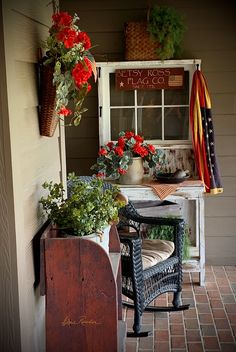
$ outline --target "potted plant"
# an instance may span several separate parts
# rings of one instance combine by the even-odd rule
[[[109,177],[116,179],[130,172],[130,166],[137,162],[139,163],[138,169],[141,170],[139,177],[141,180],[143,176],[143,162],[146,162],[149,168],[154,167],[159,161],[161,153],[162,154],[160,150],[156,150],[153,145],[145,142],[143,137],[134,133],[130,131],[123,131],[119,133],[119,137],[117,142],[110,141],[105,145],[100,148],[99,152],[99,156],[96,163],[90,168],[95,171],[98,177],[104,178]],[[137,179],[137,175],[138,171],[137,170],[133,172],[134,176],[134,182],[129,179],[129,183],[138,183],[141,181]],[[124,179],[121,179],[122,183],[125,183]]]
[[[165,6],[159,6],[155,5],[150,9],[148,21],[147,29],[151,36],[159,45],[156,50],[158,57],[162,60],[171,58],[179,54],[180,50],[180,46],[183,36],[185,29],[184,23],[182,17],[174,8]]]
[[[115,186],[106,188],[102,179],[98,178],[92,178],[91,182],[85,182],[71,172],[68,177],[68,183],[70,186],[69,197],[65,198],[65,190],[61,183],[46,182],[42,185],[44,189],[48,190],[48,195],[41,197],[40,202],[43,208],[44,213],[48,216],[53,225],[56,225],[62,236],[68,235],[84,237],[95,240],[96,243],[101,243],[105,250],[108,251],[109,231],[111,224],[118,221],[118,210],[125,205],[123,198],[119,192],[119,188]]]
[[[67,125],[79,125],[82,115],[87,109],[82,107],[85,97],[90,90],[91,86],[88,81],[93,73],[96,80],[96,67],[94,59],[90,51],[91,47],[91,42],[89,37],[86,32],[80,30],[78,25],[79,17],[75,13],[73,17],[66,12],[61,12],[53,14],[52,19],[53,23],[49,30],[49,36],[43,44],[46,54],[43,58],[42,73],[41,114],[42,120],[49,108],[51,112],[55,112],[57,121],[59,119],[69,118]],[[51,88],[51,92],[45,92],[46,86],[54,87],[54,92]]]

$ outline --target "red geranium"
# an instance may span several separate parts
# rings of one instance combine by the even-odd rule
[[[73,29],[68,28],[64,28],[63,30],[57,33],[57,38],[59,41],[63,41],[64,45],[67,49],[71,48],[76,44],[78,43],[78,39],[77,32]]]
[[[88,94],[91,90],[91,88],[92,88],[90,84],[88,84],[87,87],[87,92]]]
[[[75,81],[77,87],[80,88],[83,83],[87,82],[87,81],[92,75],[92,67],[90,62],[88,58],[86,56],[83,63],[78,63],[72,71],[72,75]]]
[[[106,175],[105,174],[101,172],[102,173],[98,173],[97,172],[96,177],[100,178],[102,178]]]
[[[114,144],[113,142],[109,142],[105,145],[111,150],[113,148]]]
[[[62,114],[64,116],[72,115],[70,120],[69,125],[79,125],[81,119],[81,115],[87,110],[82,107],[85,97],[91,89],[91,85],[88,81],[94,72],[96,80],[96,73],[95,62],[92,55],[89,51],[91,47],[91,42],[89,37],[86,32],[80,30],[78,25],[79,17],[75,13],[73,17],[66,12],[61,12],[53,15],[52,17],[53,23],[49,30],[49,36],[44,43],[44,47],[46,50],[46,55],[44,62],[45,65],[49,65],[54,68],[53,77],[53,83],[56,88],[56,101],[55,108],[58,118],[62,118]],[[65,106],[65,102],[72,103],[73,109],[70,114],[64,110]]]
[[[156,154],[156,150],[155,147],[151,144],[147,144],[147,146],[150,152],[154,154],[155,152]]]
[[[122,148],[123,149],[125,145],[125,139],[123,137],[119,137],[121,138],[118,138],[118,146]]]
[[[107,150],[105,148],[101,148],[99,152],[99,155],[107,155]]]
[[[72,114],[72,111],[71,110],[66,108],[67,107],[61,107],[61,109],[56,113],[59,115],[68,116]]]
[[[121,176],[122,175],[126,174],[127,171],[123,169],[119,168],[118,167],[118,172]]]
[[[116,146],[114,150],[116,154],[122,157],[124,153],[123,149],[119,146],[117,146],[117,148]]]
[[[103,177],[111,177],[118,178],[122,175],[126,174],[129,168],[129,165],[131,165],[134,157],[141,157],[143,161],[147,163],[149,168],[155,167],[159,159],[160,152],[158,152],[152,144],[147,144],[142,136],[138,135],[131,131],[124,132],[120,132],[118,137],[117,142],[109,141],[102,149],[106,149],[101,156],[101,149],[99,154],[99,158],[97,159],[97,163],[93,165],[91,169],[96,171],[96,173],[103,173],[106,175]]]
[[[148,149],[147,151],[146,147],[140,145],[140,143],[136,143],[133,148],[133,152],[137,154],[142,157],[144,157],[148,155]]]
[[[142,137],[139,135],[134,135],[133,138],[137,141],[135,142],[142,143],[143,143],[143,137]]]
[[[91,47],[91,43],[90,39],[87,34],[86,32],[79,32],[77,37],[78,41],[79,42],[83,42],[84,49],[87,50]]]
[[[57,13],[53,15],[52,16],[53,21],[55,25],[60,26],[70,26],[72,22],[72,18],[73,19],[71,15],[70,15],[66,12],[60,12],[62,13]]]
[[[125,131],[125,136],[124,134],[125,138],[129,139],[133,137],[134,137],[135,133],[134,135],[134,132],[128,131],[126,133]]]

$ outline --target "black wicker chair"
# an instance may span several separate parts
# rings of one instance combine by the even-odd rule
[[[133,301],[133,303],[123,302],[124,305],[134,308],[134,317],[133,332],[128,333],[127,336],[132,336],[139,337],[148,335],[149,331],[141,331],[141,322],[143,311],[176,311],[188,309],[190,305],[181,305],[182,265],[182,253],[184,224],[184,220],[179,218],[164,218],[141,216],[130,201],[120,212],[120,222],[118,226],[121,244],[122,285],[122,293],[127,297]],[[167,225],[173,228],[173,233],[174,251],[168,258],[156,264],[145,269],[143,267],[142,249],[146,232],[151,226]],[[173,292],[173,305],[167,307],[151,306],[150,303],[161,294],[167,292]]]

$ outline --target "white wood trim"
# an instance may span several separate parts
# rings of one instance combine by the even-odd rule
[[[200,249],[199,247],[200,263],[200,286],[204,286],[205,284],[205,227],[204,208],[204,198],[202,197],[201,196],[198,200],[199,218],[198,216],[199,232],[199,241]]]
[[[106,143],[111,140],[111,131],[110,110],[111,112],[110,99],[109,74],[114,73],[116,69],[149,68],[165,68],[169,66],[174,67],[183,67],[184,69],[189,71],[189,98],[190,98],[192,82],[192,77],[197,65],[201,65],[201,59],[190,59],[188,60],[170,60],[162,61],[158,60],[150,61],[133,61],[111,62],[97,62],[97,67],[100,74],[98,78],[98,94],[99,110],[102,106],[102,115],[99,119],[99,142],[100,146]],[[159,146],[163,146],[170,145],[170,140],[163,140],[164,131],[163,116],[163,91],[162,93],[162,140],[146,140],[147,142],[151,142],[155,147]],[[171,140],[171,144],[191,145],[191,140],[190,125],[189,127],[189,139],[185,140]],[[135,131],[137,134],[137,120],[135,123]],[[119,108],[121,107],[115,106],[111,108]],[[181,104],[177,106],[185,106]],[[137,106],[135,108],[137,111]]]
[[[0,341],[1,351],[14,352],[20,350],[20,317],[19,308],[18,285],[17,267],[15,222],[13,184],[12,180],[13,174],[12,166],[11,147],[9,119],[9,109],[7,91],[6,62],[5,58],[4,35],[3,18],[6,14],[2,8],[3,5],[1,0],[0,5],[0,60],[1,64],[0,77],[0,162],[0,234],[1,241],[0,250],[0,291],[1,295],[0,310],[1,319],[0,330]]]
[[[166,67],[170,65],[176,67],[180,66],[193,65],[201,65],[201,59],[188,59],[184,60],[167,60],[163,61],[159,60],[145,61],[130,61],[110,62],[97,62],[97,67],[112,67],[117,69],[125,67],[132,68],[137,68],[137,66],[144,67],[156,67],[158,64],[158,67]]]
[[[65,190],[67,189],[66,185],[67,179],[66,158],[65,139],[65,129],[64,122],[59,124],[59,148],[61,167],[61,181],[64,186]],[[66,194],[65,195],[66,197]]]

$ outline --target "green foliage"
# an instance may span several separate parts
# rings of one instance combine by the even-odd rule
[[[181,15],[173,8],[168,7],[164,6],[153,6],[150,11],[149,19],[148,24],[148,30],[154,40],[156,40],[160,45],[157,50],[157,53],[161,60],[170,59],[176,54],[178,56],[180,49],[180,45],[184,34],[185,28]]]
[[[151,227],[148,231],[148,238],[152,239],[156,239],[173,241],[174,237],[174,229],[172,226],[166,225],[162,225],[158,226],[155,226]],[[186,260],[190,258],[190,243],[189,232],[189,228],[187,224],[185,224],[185,227],[183,239],[183,260]]]
[[[119,187],[114,187],[111,189],[104,189],[103,180],[95,178],[89,183],[82,181],[72,173],[67,177],[70,185],[70,197],[65,198],[65,191],[61,183],[46,182],[42,185],[44,189],[48,190],[48,195],[41,198],[40,203],[48,217],[53,223],[58,225],[62,229],[68,229],[72,230],[74,235],[83,236],[96,232],[100,232],[109,224],[118,221],[118,210],[125,204],[117,198],[119,191]]]

